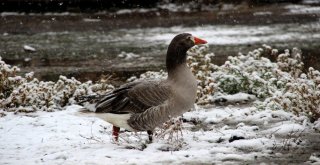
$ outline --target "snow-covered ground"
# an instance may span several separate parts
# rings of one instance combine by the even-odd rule
[[[294,157],[291,163],[315,162],[320,158],[307,148],[311,141],[303,135],[313,134],[316,129],[320,129],[320,122],[310,123],[307,117],[297,117],[289,112],[267,110],[261,111],[249,106],[234,106],[203,108],[197,107],[194,111],[185,113],[182,132],[183,136],[176,134],[180,138],[174,138],[170,141],[167,136],[163,138],[156,137],[153,143],[147,144],[147,134],[126,132],[120,134],[121,138],[118,144],[111,140],[111,125],[97,118],[81,115],[77,112],[81,106],[71,105],[62,111],[50,112],[40,112],[25,114],[19,114],[7,113],[8,115],[0,118],[0,164],[120,164],[182,164],[243,163],[272,162],[277,163],[279,159],[286,157],[284,152],[294,152],[298,150],[306,150],[303,156]],[[274,160],[269,160],[271,156]]]

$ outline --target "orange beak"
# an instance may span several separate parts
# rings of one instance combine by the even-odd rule
[[[194,39],[195,45],[204,44],[206,44],[208,42],[204,40],[196,37],[194,37]]]

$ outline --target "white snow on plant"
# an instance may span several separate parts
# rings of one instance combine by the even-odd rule
[[[219,102],[236,103],[245,103],[255,101],[257,99],[255,95],[251,95],[246,93],[235,93],[237,94],[230,95],[220,96],[212,97],[210,100],[210,101],[215,102]]]
[[[103,94],[108,91],[114,88],[107,80],[102,79],[98,82],[94,84],[90,81],[83,83],[79,82],[74,78],[68,78],[64,76],[60,76],[58,82],[44,81],[40,81],[34,77],[34,72],[26,73],[24,77],[16,75],[20,72],[20,68],[6,64],[0,57],[0,110],[4,111],[23,112],[46,111],[50,111],[61,110],[65,106],[69,104],[75,103],[77,98],[80,96],[88,95]]]

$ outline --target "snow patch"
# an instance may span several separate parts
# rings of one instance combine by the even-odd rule
[[[320,7],[318,6],[302,5],[286,5],[288,6],[284,7],[290,11],[287,13],[285,14],[319,14],[320,12]]]
[[[282,123],[281,125],[277,126],[274,127],[264,131],[262,132],[267,133],[271,134],[270,133],[278,135],[287,135],[291,133],[298,133],[303,131],[307,128],[302,125],[294,123]]]
[[[126,60],[132,60],[132,59],[140,57],[140,55],[130,52],[129,53],[127,52],[121,52],[118,56],[118,57],[123,58]]]
[[[35,52],[37,50],[33,47],[28,45],[24,45],[23,48],[25,51]]]
[[[102,20],[100,19],[86,18],[84,18],[83,21],[86,22],[100,22]]]
[[[245,93],[236,93],[238,94],[231,95],[219,96],[213,97],[209,100],[216,103],[245,103],[255,101],[257,98],[253,95]]]

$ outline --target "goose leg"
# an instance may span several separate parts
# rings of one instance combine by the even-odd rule
[[[151,143],[153,139],[153,131],[148,130],[147,132],[148,134],[149,142]]]
[[[118,140],[119,135],[120,127],[113,126],[113,129],[112,134],[115,141],[117,142]]]

